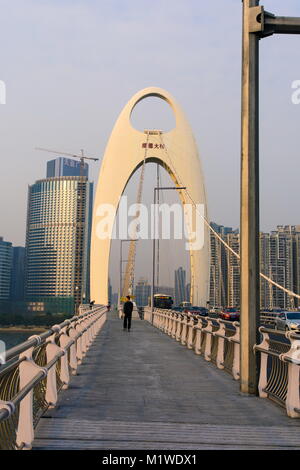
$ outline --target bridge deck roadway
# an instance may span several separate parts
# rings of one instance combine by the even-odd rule
[[[115,313],[111,313],[105,326],[91,347],[77,376],[73,377],[69,389],[60,393],[58,407],[48,411],[38,424],[34,449],[236,449],[300,449],[300,422],[287,417],[284,409],[266,399],[244,396],[239,393],[239,385],[225,372],[217,368],[146,322],[136,320],[130,333],[122,331],[120,322]]]

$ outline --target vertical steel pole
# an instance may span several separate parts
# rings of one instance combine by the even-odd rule
[[[241,392],[252,394],[257,394],[257,373],[256,358],[252,348],[257,341],[260,302],[259,301],[259,36],[255,33],[251,33],[249,29],[250,8],[259,6],[259,0],[243,0],[243,46],[242,69],[242,131],[241,154],[241,219],[240,223],[241,229],[241,301]]]
[[[156,222],[157,224],[156,217],[156,188],[154,188],[154,207],[153,224],[154,228],[153,233],[153,243],[152,262],[152,294],[151,299],[152,297],[151,305],[153,311],[154,305],[155,285],[155,263],[156,257],[155,253],[156,243]]]
[[[120,277],[119,284],[120,282],[119,289],[119,302],[121,306],[122,289],[122,240],[120,240]]]

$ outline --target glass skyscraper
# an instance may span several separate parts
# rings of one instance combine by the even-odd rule
[[[12,265],[10,297],[12,301],[24,301],[24,287],[25,285],[24,280],[25,258],[25,248],[20,246],[16,247],[12,247]]]
[[[53,313],[74,313],[74,307],[82,301],[89,301],[89,266],[90,236],[92,215],[93,183],[89,182],[87,177],[73,176],[62,176],[39,180],[29,187],[26,242],[26,299],[29,303],[29,310]]]
[[[6,301],[10,299],[11,272],[12,266],[12,243],[7,241],[3,241],[3,237],[0,237],[0,301]]]
[[[181,302],[186,301],[190,301],[190,299],[187,299],[186,296],[187,292],[186,291],[186,271],[181,267],[179,267],[175,272],[175,305],[179,305]]]

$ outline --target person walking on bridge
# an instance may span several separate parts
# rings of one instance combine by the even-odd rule
[[[124,331],[127,329],[128,329],[128,333],[130,331],[131,327],[131,323],[133,307],[133,303],[130,301],[130,297],[129,295],[125,298],[127,298],[127,301],[125,302],[123,307],[124,319],[123,327]]]

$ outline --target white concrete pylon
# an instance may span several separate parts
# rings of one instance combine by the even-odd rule
[[[103,217],[100,212],[103,205],[110,204],[117,209],[124,190],[130,178],[143,163],[147,138],[146,134],[133,128],[130,119],[134,107],[142,100],[149,97],[158,97],[167,102],[174,112],[176,125],[171,131],[162,134],[163,144],[157,148],[151,147],[151,134],[149,137],[146,162],[152,162],[159,163],[167,170],[176,186],[185,186],[187,190],[178,190],[182,204],[198,204],[203,206],[203,214],[207,219],[207,205],[203,174],[195,141],[189,124],[183,112],[172,96],[165,90],[153,87],[142,90],[133,96],[124,108],[115,125],[106,148],[99,175],[94,206],[92,231],[91,252],[91,296],[96,304],[107,304],[108,298],[108,281],[109,259],[111,240],[110,236],[101,240],[97,231],[98,225]],[[203,222],[204,244],[201,249],[190,249],[191,273],[191,298],[194,305],[205,306],[208,299],[209,287],[209,236],[207,228]]]

